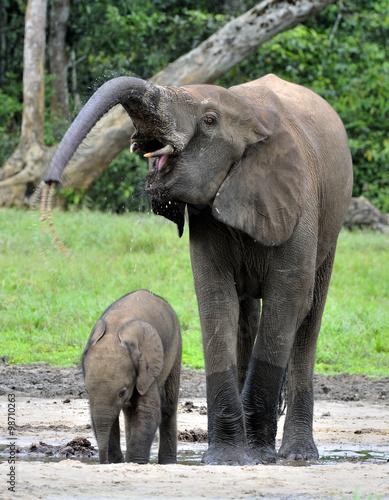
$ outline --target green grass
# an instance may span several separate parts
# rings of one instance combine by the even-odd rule
[[[54,365],[66,366],[79,363],[83,349],[93,326],[106,307],[122,295],[139,288],[147,288],[169,301],[179,316],[185,343],[183,357],[183,363],[196,367],[203,367],[200,329],[189,258],[187,235],[179,239],[174,225],[160,217],[141,214],[117,215],[83,211],[71,213],[58,212],[53,216],[57,232],[70,252],[72,257],[70,263],[52,241],[50,234],[41,234],[38,212],[1,209],[0,214],[0,299],[1,337],[0,356],[11,357],[9,362],[17,364],[46,361]]]
[[[180,240],[174,224],[154,215],[132,213],[125,215],[84,211],[54,213],[54,220],[57,232],[72,255],[70,263],[52,241],[50,234],[41,233],[38,213],[12,209],[0,209],[0,327],[1,333],[0,356],[15,364],[46,362],[58,367],[78,364],[91,329],[104,309],[117,298],[137,288],[147,288],[167,299],[179,315],[183,336],[183,365],[203,369],[203,362],[200,327],[190,265],[187,230]],[[316,371],[323,373],[365,373],[372,376],[389,376],[389,237],[379,234],[343,231],[340,238],[334,272],[319,340]]]
[[[323,373],[338,373],[344,371],[351,373],[363,373],[373,376],[389,376],[389,236],[370,232],[351,232],[343,230],[340,235],[332,278],[318,343],[316,362],[316,371]]]

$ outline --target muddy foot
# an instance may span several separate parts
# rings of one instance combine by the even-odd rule
[[[204,455],[201,462],[202,465],[228,465],[235,466],[252,465],[256,465],[251,455],[246,447],[240,448],[229,446],[222,446],[210,445],[207,451]]]
[[[275,464],[277,456],[275,449],[271,446],[251,446],[250,449],[251,454],[256,464]]]
[[[278,453],[278,458],[284,458],[288,460],[299,461],[314,461],[319,458],[319,454],[316,446],[314,443],[306,444],[302,443],[298,443],[287,445],[282,445]]]

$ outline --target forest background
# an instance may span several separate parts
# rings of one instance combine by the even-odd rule
[[[348,133],[353,157],[355,178],[353,196],[364,195],[383,212],[389,212],[389,60],[388,55],[389,1],[355,0],[336,2],[294,28],[279,34],[259,47],[257,51],[230,70],[214,83],[227,87],[257,78],[268,73],[274,73],[283,78],[309,87],[329,101],[342,118]],[[69,16],[66,23],[66,63],[68,91],[66,107],[54,100],[53,52],[50,42],[53,25],[49,18],[54,6],[64,0],[48,3],[49,14],[46,28],[48,45],[46,53],[44,142],[48,147],[57,144],[82,105],[99,85],[110,78],[121,75],[132,75],[148,79],[183,54],[187,53],[231,20],[257,4],[251,0],[227,0],[210,2],[206,0],[118,0],[111,2],[104,0],[69,1]],[[4,164],[18,145],[23,111],[23,51],[26,5],[25,0],[3,0],[0,7],[0,165]],[[144,160],[124,150],[113,160],[108,169],[86,190],[71,188],[64,192],[67,206],[82,205],[95,209],[123,212],[148,208],[142,185],[147,166]]]

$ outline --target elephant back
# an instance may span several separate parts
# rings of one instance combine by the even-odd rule
[[[164,351],[164,368],[163,372],[169,372],[175,361],[179,350],[181,347],[181,340],[179,320],[174,310],[166,300],[159,296],[145,289],[140,289],[123,296],[106,309],[101,318],[105,320],[114,332],[113,322],[117,325],[126,321],[135,320],[139,320],[147,323],[156,329],[161,339]]]

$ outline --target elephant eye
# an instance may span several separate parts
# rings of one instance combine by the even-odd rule
[[[119,394],[119,398],[121,398],[125,395],[126,391],[126,388],[125,388],[121,390]]]
[[[207,115],[203,117],[203,121],[207,124],[212,124],[216,122],[216,117],[211,115]]]

